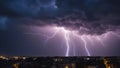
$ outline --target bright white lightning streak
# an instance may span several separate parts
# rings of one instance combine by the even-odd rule
[[[62,27],[55,27],[54,30],[55,28],[55,32],[50,36],[46,36],[47,38],[45,43],[46,45],[47,41],[55,37],[58,32],[61,31],[64,33],[64,37],[66,42],[66,48],[67,46],[66,53],[66,54],[64,55],[69,56],[70,45],[69,42],[69,32],[71,32]]]
[[[85,39],[83,38],[85,37],[80,37],[83,42],[84,42],[84,46],[88,56],[91,56],[89,51],[87,47],[87,43]]]
[[[79,40],[81,40],[83,44],[85,51],[87,54],[87,56],[91,56],[90,52],[88,48],[88,44],[89,42],[87,41],[90,41],[93,46],[94,44],[95,39],[98,40],[99,43],[102,43],[100,44],[104,46],[104,42],[103,41],[102,42],[103,38],[102,36],[97,36],[95,35],[96,36],[86,35],[79,35],[79,32],[77,31],[72,31],[68,30],[63,27],[54,27],[51,29],[53,29],[52,33],[53,31],[52,35],[47,35],[39,33],[27,33],[25,34],[30,34],[34,35],[35,34],[45,36],[47,38],[45,43],[47,43],[48,40],[52,39],[58,34],[62,34],[63,39],[65,39],[65,45],[66,47],[65,56],[69,56],[70,52],[70,47],[72,44],[70,45],[70,38],[71,40],[70,36],[72,37],[77,36],[74,38],[79,38]],[[107,37],[108,35],[109,34],[105,34],[105,35],[102,35],[105,36],[106,35]],[[116,36],[116,34],[112,33],[110,34],[112,34]],[[73,48],[73,52],[74,50],[76,48]],[[71,42],[72,42],[73,41],[71,41]],[[73,46],[73,47],[74,47],[75,46]],[[75,56],[75,53],[74,54]]]
[[[66,47],[67,47],[65,56],[69,56],[70,45],[69,42],[69,32],[71,32],[67,30],[63,27],[54,27],[55,31],[55,32],[51,35],[50,36],[39,33],[36,34],[40,34],[46,37],[47,38],[44,45],[46,45],[47,41],[54,38],[57,34],[60,30],[61,31],[64,33],[64,37],[66,42]],[[29,32],[28,34],[30,34]],[[33,34],[32,32],[31,34]],[[35,33],[34,32],[34,34],[35,34]]]
[[[69,56],[70,45],[69,42],[69,37],[70,31],[67,30],[63,27],[54,27],[53,29],[56,31],[51,35],[50,36],[48,35],[43,34],[39,33],[25,33],[28,34],[34,34],[35,35],[36,34],[44,36],[47,38],[44,45],[46,45],[47,41],[54,38],[60,30],[61,31],[64,33],[64,37],[66,42],[66,47],[67,47],[65,56]]]
[[[60,30],[55,31],[51,36],[47,36],[47,38],[45,43],[47,43],[47,41],[55,37],[56,35],[59,31]]]
[[[70,49],[69,45],[70,47],[69,42],[69,33],[68,32],[64,30],[65,34],[66,45],[67,47],[66,56],[69,56],[69,47]]]
[[[57,30],[59,30],[63,31],[65,40],[66,41],[66,45],[67,49],[66,50],[66,54],[64,55],[69,56],[69,51],[70,49],[69,38],[70,40],[69,36],[69,32],[71,32],[62,27],[58,27]]]
[[[85,49],[86,53],[87,51],[87,56],[91,56],[91,55],[87,47],[87,41],[86,41],[84,36],[79,36],[78,34],[74,33],[73,34],[73,35],[79,38],[83,41]]]

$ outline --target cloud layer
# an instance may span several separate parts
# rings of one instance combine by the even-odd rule
[[[52,24],[59,26],[64,26],[68,28],[81,30],[81,27],[85,33],[92,34],[101,34],[109,30],[114,30],[119,29],[120,23],[120,11],[119,7],[120,5],[117,3],[120,1],[114,0],[115,1],[109,0],[1,0],[0,3],[0,13],[1,17],[6,17],[10,20],[7,22],[11,23],[18,24],[35,25],[41,26],[46,25],[54,25]],[[0,20],[1,22],[3,21],[1,20]],[[86,29],[83,29],[84,28]]]

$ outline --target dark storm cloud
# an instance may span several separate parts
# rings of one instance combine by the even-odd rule
[[[54,24],[58,26],[63,26],[69,29],[75,29],[79,30],[80,34],[102,34],[108,31],[115,31],[120,32],[120,11],[119,6],[120,8],[120,4],[119,0],[0,0],[0,29],[4,29],[8,28],[8,30],[4,31],[5,30],[0,30],[0,52],[8,55],[14,55],[12,54],[21,55],[35,55],[35,52],[38,56],[40,52],[47,50],[46,55],[50,55],[51,53],[47,52],[50,50],[48,48],[43,48],[35,47],[35,45],[43,45],[43,42],[40,41],[43,40],[41,36],[39,39],[41,39],[38,41],[35,39],[39,37],[35,35],[34,39],[30,37],[26,36],[21,33],[23,33],[25,29],[19,27],[23,27],[20,25],[30,25],[41,26],[52,25]],[[111,47],[112,49],[114,47],[114,51],[116,51],[116,55],[119,55],[119,46],[116,46],[118,45],[119,45],[119,40],[118,40],[115,46]],[[41,55],[45,55],[44,53],[42,54],[41,52]],[[27,28],[29,29],[30,28],[26,26],[26,28]],[[113,41],[115,40],[110,39]],[[35,42],[32,41],[34,40]],[[28,48],[30,49],[25,49]],[[55,50],[53,49],[52,49],[51,50]]]
[[[5,15],[13,17],[15,16],[16,17],[22,17],[20,16],[29,17],[38,17],[43,14],[45,15],[50,14],[55,11],[56,6],[55,5],[55,1],[53,0],[44,0],[46,1],[40,0],[1,0],[1,2],[0,3],[1,3],[0,7],[1,11],[0,11],[2,15]]]
[[[89,29],[84,33],[88,33],[95,34],[93,33],[101,34],[107,31],[108,30],[112,30],[113,28],[108,27],[110,26],[114,26],[117,30],[120,24],[120,12],[119,6],[120,6],[117,0],[111,1],[113,0],[1,0],[0,9],[1,9],[0,14],[3,16],[7,16],[12,19],[8,22],[12,22],[19,23],[28,25],[39,25],[37,26],[44,25],[48,25],[55,24],[59,26],[65,26],[69,28],[77,29],[81,27]]]

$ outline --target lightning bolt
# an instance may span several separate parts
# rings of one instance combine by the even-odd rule
[[[82,40],[84,44],[83,44],[86,52],[87,54],[87,56],[91,56],[89,51],[87,47],[87,42],[84,36],[81,36],[76,33],[73,33],[73,35],[79,38],[81,39],[79,40]]]
[[[83,36],[81,37],[80,37],[83,42],[84,42],[84,46],[88,56],[91,56],[89,51],[87,47],[87,43]]]
[[[70,49],[69,45],[70,47],[69,42],[69,33],[67,33],[64,29],[65,35],[65,37],[64,35],[66,42],[66,48],[67,46],[66,56],[69,56],[69,49],[70,51],[69,47]]]
[[[56,28],[58,29],[62,31],[63,31],[64,35],[64,38],[66,42],[66,48],[67,46],[66,53],[66,54],[64,55],[69,56],[69,52],[70,48],[69,40],[70,40],[69,36],[70,32],[69,34],[70,31],[66,30],[66,29],[62,27],[60,28]]]
[[[56,36],[59,31],[59,29],[57,30],[50,36],[46,36],[47,38],[45,42],[45,46],[46,45],[48,41]]]
[[[72,37],[77,38],[79,38],[75,40],[81,41],[83,46],[84,46],[85,52],[87,55],[87,56],[91,56],[91,54],[88,47],[90,46],[88,46],[89,44],[87,43],[91,43],[91,45],[95,45],[94,41],[95,42],[96,39],[99,44],[100,42],[100,45],[105,46],[104,42],[105,43],[106,42],[102,40],[107,38],[105,38],[106,35],[106,37],[110,34],[114,35],[118,37],[119,37],[119,34],[116,34],[112,32],[103,34],[104,35],[85,35],[87,34],[83,35],[81,35],[80,36],[79,31],[75,30],[77,31],[73,30],[75,31],[71,30],[67,30],[67,29],[63,27],[59,27],[55,26],[56,27],[52,27],[52,32],[54,32],[50,35],[46,35],[41,33],[26,33],[29,34],[35,35],[33,34],[45,36],[45,38],[47,38],[45,42],[46,45],[48,40],[49,42],[49,40],[54,38],[54,36],[55,38],[57,34],[61,35],[62,37],[65,41],[65,43],[61,45],[65,45],[65,50],[66,48],[65,52],[65,56],[69,56],[71,53],[70,52],[72,47],[74,56],[75,54],[75,47],[76,47],[74,43],[74,39],[73,41]]]
[[[45,41],[45,44],[43,45],[46,45],[48,41],[56,36],[59,31],[59,30],[60,29],[56,30],[53,34],[49,36],[50,35],[46,35],[41,33],[24,33],[26,34],[35,35],[39,35],[43,36],[47,38]]]

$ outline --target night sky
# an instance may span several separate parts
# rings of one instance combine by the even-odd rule
[[[120,56],[120,1],[118,0],[0,0],[0,55],[13,56]]]

